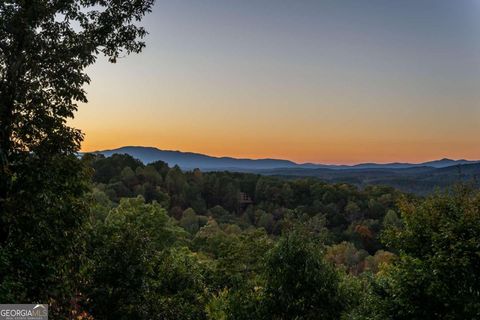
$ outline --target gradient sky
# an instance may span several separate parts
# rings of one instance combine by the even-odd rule
[[[82,149],[88,151],[131,145],[154,146],[163,149],[199,152],[217,156],[285,158],[300,162],[341,163],[405,161],[418,162],[442,157],[480,159],[480,0],[236,0],[186,0],[158,1],[153,11],[143,22],[150,34],[146,40],[147,47],[142,54],[126,57],[113,66],[102,59],[88,70],[93,82],[87,88],[89,103],[81,106],[72,125],[83,130],[86,136]]]

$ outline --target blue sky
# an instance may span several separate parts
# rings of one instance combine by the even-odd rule
[[[102,59],[91,69],[92,83],[88,88],[90,103],[81,107],[74,124],[87,134],[83,150],[94,150],[134,144],[201,152],[216,155],[259,157],[280,157],[300,161],[347,163],[367,161],[422,161],[445,156],[455,158],[480,158],[480,0],[413,0],[391,1],[384,0],[270,1],[192,1],[157,1],[153,11],[143,22],[149,33],[146,49],[142,54],[125,58],[112,66]]]

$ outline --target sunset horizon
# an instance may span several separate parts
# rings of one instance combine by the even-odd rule
[[[86,134],[81,151],[93,151],[128,145],[140,145],[224,156],[258,158],[286,158],[294,161],[347,164],[366,162],[421,162],[445,157],[459,159],[480,159],[480,37],[480,5],[474,1],[455,2],[447,1],[407,1],[393,3],[376,0],[360,5],[355,1],[296,2],[277,5],[270,1],[263,3],[218,3],[211,1],[201,3],[190,1],[156,4],[142,23],[149,32],[143,54],[120,58],[114,66],[102,58],[90,69],[91,84],[85,87],[90,102],[82,104],[70,124]]]
[[[211,153],[207,151],[190,149],[184,149],[173,147],[163,147],[160,145],[144,145],[132,143],[134,144],[114,145],[111,147],[83,149],[80,151],[84,153],[89,153],[101,151],[112,150],[129,147],[148,148],[153,148],[164,151],[172,151],[186,153],[196,153],[218,158],[225,157],[229,157],[237,159],[250,159],[254,160],[269,159],[286,160],[294,162],[298,164],[304,164],[308,163],[330,165],[353,165],[369,163],[381,164],[398,163],[403,163],[418,164],[426,162],[446,159],[458,161],[459,160],[475,161],[480,160],[480,157],[477,158],[473,157],[458,157],[446,155],[442,155],[427,157],[421,159],[396,157],[392,158],[392,160],[387,160],[391,158],[383,160],[365,158],[368,160],[351,161],[339,160],[340,161],[316,160],[298,160],[287,157],[264,154],[248,153],[235,154]]]

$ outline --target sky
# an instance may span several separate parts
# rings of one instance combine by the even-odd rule
[[[145,50],[141,54],[128,56],[111,65],[103,58],[87,70],[93,81],[87,88],[89,103],[81,105],[71,125],[81,129],[86,135],[82,151],[110,149],[127,145],[152,146],[167,150],[191,151],[217,156],[288,159],[299,162],[334,163],[343,164],[400,161],[419,162],[446,157],[452,158],[480,159],[480,0],[235,0],[157,0],[152,12],[142,22],[148,31]]]

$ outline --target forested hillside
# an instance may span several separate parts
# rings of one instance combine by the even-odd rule
[[[223,226],[229,225],[235,229],[262,228],[270,235],[280,235],[292,220],[304,219],[308,225],[317,224],[316,228],[323,230],[330,243],[337,243],[343,241],[354,243],[356,247],[374,254],[378,249],[382,249],[378,236],[383,228],[385,216],[389,219],[398,220],[398,200],[408,197],[389,187],[371,186],[361,190],[349,184],[328,184],[316,179],[283,180],[279,178],[243,173],[219,172],[183,171],[176,167],[170,168],[164,163],[160,161],[145,165],[128,155],[116,154],[110,157],[88,155],[84,158],[94,170],[93,176],[95,197],[102,197],[112,205],[118,204],[122,198],[142,197],[146,203],[157,202],[168,211],[169,215],[177,220],[180,225],[194,236],[209,220],[213,220]]]
[[[347,183],[362,188],[373,185],[390,186],[402,191],[424,196],[433,192],[437,189],[445,190],[459,182],[471,182],[480,178],[480,163],[476,161],[443,159],[421,163],[387,163],[383,164],[371,163],[366,163],[348,166],[344,165],[328,165],[307,163],[303,164],[298,164],[290,161],[270,159],[238,159],[225,157],[221,158],[213,157],[202,154],[176,151],[166,151],[150,147],[124,147],[116,149],[94,152],[99,155],[110,156],[114,154],[127,154],[139,160],[144,164],[150,164],[161,160],[171,167],[177,165],[183,170],[192,170],[199,167],[202,171],[221,171],[242,172],[274,176],[292,179],[298,179],[306,177],[317,178],[330,183]]]
[[[466,164],[456,165],[440,168],[427,167],[399,168],[401,169],[387,168],[353,169],[334,170],[328,169],[290,169],[256,170],[255,172],[260,174],[276,176],[286,178],[299,178],[306,177],[317,178],[332,183],[347,183],[355,185],[361,188],[372,185],[389,186],[393,187],[404,192],[412,193],[423,196],[431,194],[437,190],[445,190],[452,187],[459,182],[476,184],[478,188],[478,179],[480,176],[480,164],[477,163],[473,164]]]
[[[187,171],[158,162],[146,165],[127,155],[100,156],[86,155],[82,161],[92,169],[91,214],[86,236],[86,252],[83,273],[85,279],[78,305],[84,315],[105,319],[278,319],[467,319],[480,311],[475,302],[480,293],[474,270],[480,261],[478,254],[478,237],[480,233],[480,199],[478,194],[461,186],[451,195],[437,195],[424,199],[404,194],[388,187],[373,186],[360,190],[348,184],[328,184],[315,179],[284,180],[276,178],[243,173]]]

